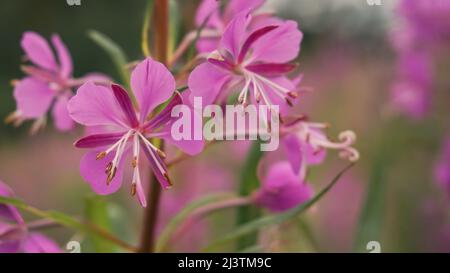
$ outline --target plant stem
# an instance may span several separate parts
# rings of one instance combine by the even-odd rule
[[[150,180],[150,188],[147,199],[149,203],[144,212],[144,217],[139,252],[154,252],[155,232],[157,221],[158,211],[161,192],[161,188],[155,176],[152,173]],[[155,31],[156,37],[155,42],[156,56],[157,60],[167,66],[168,52],[168,36],[169,14],[169,5],[168,0],[156,0],[154,6],[153,16],[155,24]],[[159,147],[162,151],[164,148],[164,144],[161,140]]]
[[[155,229],[157,221],[159,204],[160,199],[161,195],[161,187],[155,177],[152,173],[150,181],[150,189],[148,195],[148,199],[149,203],[147,207],[144,212],[144,219],[142,232],[141,237],[141,243],[139,248],[139,252],[144,253],[150,253],[154,251],[154,241]]]

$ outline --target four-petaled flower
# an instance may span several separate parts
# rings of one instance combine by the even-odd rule
[[[7,117],[6,122],[12,122],[18,126],[24,121],[30,119],[36,120],[31,129],[33,133],[45,125],[47,113],[52,106],[52,115],[56,128],[63,132],[71,129],[75,126],[73,120],[69,117],[67,109],[67,103],[72,95],[72,89],[79,86],[87,81],[93,81],[105,83],[110,81],[106,76],[96,73],[92,73],[77,79],[72,77],[73,64],[70,54],[66,46],[57,34],[52,35],[51,40],[56,52],[57,60],[46,40],[41,36],[34,32],[25,32],[22,38],[21,45],[26,54],[26,58],[34,65],[28,65],[22,66],[22,69],[28,76],[20,80],[13,80],[14,90],[14,96],[17,106],[17,110]]]
[[[193,95],[202,97],[206,105],[214,102],[223,103],[232,90],[239,90],[238,101],[244,105],[249,104],[249,99],[254,103],[261,102],[269,106],[278,105],[282,114],[287,105],[292,104],[291,99],[295,99],[298,95],[294,82],[285,76],[297,66],[289,62],[296,58],[299,52],[302,33],[298,30],[296,22],[292,21],[263,23],[255,31],[249,31],[248,26],[252,16],[246,12],[242,12],[229,23],[223,35],[218,49],[210,54],[206,62],[196,67],[190,75],[188,83]]]
[[[84,84],[77,90],[77,94],[68,102],[69,115],[77,122],[88,127],[95,126],[103,127],[104,131],[96,134],[87,136],[77,141],[74,145],[79,148],[90,148],[95,150],[86,154],[81,162],[81,173],[84,179],[90,183],[96,193],[103,194],[109,194],[118,190],[121,185],[124,166],[128,164],[133,168],[133,174],[131,190],[132,195],[136,194],[142,206],[146,206],[146,201],[140,175],[140,156],[142,151],[150,164],[153,172],[163,188],[169,188],[171,184],[164,160],[165,154],[150,139],[164,139],[167,143],[175,145],[188,154],[192,155],[201,151],[203,147],[202,141],[175,141],[171,136],[171,123],[175,120],[171,116],[171,108],[183,103],[181,95],[175,91],[175,79],[163,64],[147,58],[133,70],[131,76],[131,88],[138,104],[137,112],[126,90],[113,83],[110,88],[89,83]],[[162,104],[172,97],[171,101],[157,114],[148,119],[149,116],[158,105]],[[127,164],[126,156],[131,153],[131,159]]]

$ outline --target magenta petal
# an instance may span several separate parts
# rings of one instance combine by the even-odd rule
[[[56,71],[58,67],[53,53],[49,45],[45,39],[37,33],[28,31],[24,33],[21,42],[21,46],[30,60],[32,62],[38,66],[49,70]]]
[[[83,84],[77,91],[77,94],[70,99],[68,103],[68,107],[69,115],[77,122],[86,126],[93,126],[104,125],[119,126],[128,128],[128,121],[121,107],[115,97],[112,90],[103,86],[97,85],[91,82]]]
[[[231,21],[227,27],[224,32],[220,43],[222,47],[228,51],[233,57],[236,60],[238,56],[245,39],[247,25],[249,21],[248,13],[243,12],[238,15]]]
[[[248,70],[261,75],[268,76],[277,76],[288,73],[294,70],[297,66],[296,64],[284,63],[263,63],[259,64],[251,64],[244,67]]]
[[[199,27],[203,25],[207,27],[214,28],[220,28],[221,26],[221,21],[219,12],[220,10],[219,5],[220,3],[216,0],[203,0],[199,6],[196,12],[195,21],[196,26]]]
[[[113,144],[120,140],[125,134],[127,132],[120,132],[118,133],[113,133],[95,134],[84,137],[75,142],[75,147],[80,148],[95,148],[108,146]]]
[[[204,148],[204,141],[202,140],[174,140],[171,136],[170,138],[170,133],[169,131],[169,136],[165,137],[163,137],[164,139],[167,143],[175,146],[181,150],[185,153],[192,156],[192,155],[196,155],[202,152]]]
[[[166,189],[170,188],[172,185],[167,175],[167,170],[166,166],[164,162],[159,156],[159,155],[154,152],[150,152],[147,147],[143,144],[141,142],[141,148],[144,152],[144,153],[148,160],[152,169],[153,173],[163,188]]]
[[[326,155],[326,151],[325,149],[315,150],[311,146],[311,145],[305,143],[303,146],[303,151],[305,158],[304,158],[306,162],[305,163],[309,165],[317,165],[322,164],[325,159]]]
[[[137,119],[136,114],[134,109],[130,98],[126,90],[125,90],[120,86],[112,83],[111,87],[117,100],[129,122],[132,127],[135,128],[139,125],[139,121]]]
[[[27,237],[24,242],[23,249],[25,253],[61,253],[62,251],[56,243],[52,240],[42,234],[38,233],[30,233]]]
[[[268,33],[272,31],[277,28],[279,27],[275,25],[272,26],[266,26],[257,30],[250,34],[246,40],[245,41],[240,51],[238,58],[238,63],[241,63],[244,59],[250,48],[256,41]]]
[[[302,152],[300,139],[295,135],[293,134],[289,134],[283,139],[284,143],[286,155],[291,165],[292,169],[295,174],[299,174],[302,162]]]
[[[38,118],[44,116],[48,110],[55,95],[55,92],[50,89],[47,84],[41,81],[31,77],[27,77],[22,80],[15,86],[14,91],[14,97],[16,101],[17,105],[17,109],[20,113],[22,117],[27,118]]]
[[[62,96],[58,97],[53,107],[52,113],[53,117],[54,123],[57,129],[61,131],[68,131],[73,129],[75,124],[74,123],[74,122],[70,116],[67,108],[67,104],[69,99],[67,96]]]
[[[175,79],[169,71],[164,65],[149,58],[138,64],[131,74],[131,84],[132,88],[140,107],[140,122],[143,122],[154,108],[168,100],[172,95],[176,88]]]
[[[250,58],[254,62],[258,61],[262,62],[279,63],[286,63],[296,58],[300,50],[300,45],[303,35],[300,31],[296,22],[292,21],[288,21],[283,23],[276,29],[267,34],[255,41],[252,47],[253,51]]]
[[[288,162],[279,162],[271,167],[260,189],[256,192],[255,197],[257,204],[273,211],[278,212],[284,211],[295,207],[305,202],[312,197],[313,191],[311,187],[303,181],[301,181],[299,177],[292,172],[292,168]]]
[[[174,96],[164,109],[148,122],[144,125],[144,128],[149,130],[153,130],[161,127],[168,124],[172,119],[171,114],[172,110],[175,106],[183,103],[182,97],[181,97],[180,93],[176,92]]]
[[[217,67],[209,63],[203,63],[195,68],[192,72],[189,77],[188,84],[193,96],[202,97],[204,104],[212,104],[216,99],[223,86],[230,78],[226,70]]]
[[[91,186],[94,192],[100,195],[106,195],[111,194],[115,192],[120,188],[122,184],[123,172],[123,162],[120,162],[115,177],[111,181],[110,185],[107,185],[107,175],[105,172],[107,165],[113,160],[115,153],[113,152],[110,153],[103,158],[98,160],[96,158],[99,152],[91,151],[84,155],[80,163],[80,173],[84,180],[88,182]]]
[[[55,35],[52,35],[51,40],[53,44],[57,54],[60,67],[60,75],[64,78],[70,78],[73,68],[72,59],[70,54],[66,46],[57,34],[53,34]]]

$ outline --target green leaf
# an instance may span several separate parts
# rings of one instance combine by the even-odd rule
[[[132,252],[137,251],[134,247],[123,241],[117,238],[112,234],[100,227],[91,223],[87,222],[82,222],[72,217],[57,211],[44,211],[29,205],[19,199],[0,196],[0,203],[12,205],[19,209],[23,210],[41,218],[43,218],[51,220],[58,224],[89,234],[97,236],[105,240],[107,240],[119,246]]]
[[[143,54],[147,57],[151,56],[151,53],[149,43],[149,36],[150,28],[152,17],[154,5],[154,1],[153,0],[149,0],[147,1],[146,12],[144,18],[141,36],[141,47]]]
[[[310,200],[302,204],[297,207],[287,211],[283,213],[265,216],[256,220],[251,221],[239,227],[230,233],[213,242],[204,249],[206,251],[211,251],[221,246],[247,235],[266,227],[273,225],[277,225],[294,218],[312,206],[322,198],[337,182],[345,172],[353,166],[352,163],[337,174],[329,184]]]
[[[386,187],[386,180],[385,176],[386,172],[386,164],[389,164],[381,154],[374,162],[367,192],[367,194],[360,216],[358,230],[356,234],[355,249],[358,252],[366,252],[366,244],[370,241],[381,241],[381,234],[384,204],[384,195]]]
[[[86,220],[100,227],[109,232],[112,232],[112,228],[111,221],[109,213],[109,205],[103,197],[94,195],[86,198],[85,203],[85,214]],[[116,252],[116,246],[110,242],[96,236],[89,236],[88,239],[91,240],[94,248],[97,253],[111,253]]]
[[[209,195],[197,200],[195,200],[182,209],[176,216],[172,218],[165,228],[158,237],[155,248],[155,252],[162,252],[166,250],[173,234],[177,229],[187,218],[191,216],[193,212],[199,208],[214,202],[222,201],[228,199],[237,197],[231,193],[219,193],[215,194]]]
[[[127,87],[129,86],[129,73],[127,69],[127,58],[124,52],[120,46],[107,36],[95,30],[88,31],[88,36],[99,46],[107,53],[113,62],[121,78],[122,83]]]
[[[260,160],[263,154],[261,150],[259,141],[254,141],[251,147],[242,171],[239,186],[239,195],[244,196],[248,196],[255,190],[259,187],[259,180],[257,176],[257,167]],[[237,226],[239,226],[256,218],[260,217],[260,212],[259,208],[252,206],[242,207],[238,209],[236,222]],[[238,242],[237,246],[237,250],[241,250],[256,244],[257,234],[251,234],[243,238]]]

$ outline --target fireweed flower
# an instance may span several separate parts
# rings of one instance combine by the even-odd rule
[[[439,159],[435,165],[434,170],[434,178],[450,197],[450,138],[447,138],[444,143],[443,149],[442,151]]]
[[[199,6],[196,13],[195,22],[196,27],[199,28],[203,27],[201,32],[201,36],[197,41],[196,46],[198,53],[209,53],[217,49],[219,45],[220,38],[224,32],[227,25],[231,22],[233,18],[241,12],[249,11],[253,11],[260,7],[264,4],[265,0],[229,0],[222,13],[220,6],[222,1],[212,0],[203,0]],[[196,33],[194,31],[191,35],[195,38]],[[256,16],[261,18],[262,15]]]
[[[313,194],[313,189],[306,182],[303,177],[301,177],[294,173],[289,163],[290,162],[283,161],[282,162],[278,162],[272,165],[264,178],[260,178],[262,181],[260,189],[253,193],[252,197],[256,205],[266,208],[274,212],[279,212],[287,210],[297,206],[305,202],[311,198]]]
[[[210,104],[214,102],[223,103],[232,90],[239,90],[238,102],[247,106],[249,99],[257,103],[261,102],[269,106],[279,104],[281,113],[287,104],[292,104],[291,99],[297,98],[296,85],[284,75],[292,70],[297,66],[290,63],[299,53],[302,34],[297,27],[297,23],[293,21],[280,22],[263,26],[252,32],[247,29],[252,16],[244,12],[236,16],[230,23],[225,30],[218,49],[209,55],[206,62],[196,67],[189,77],[188,83],[193,95],[202,97],[205,104]]]
[[[340,156],[354,162],[359,159],[359,152],[351,146],[356,142],[356,134],[352,131],[344,131],[340,133],[338,137],[339,141],[335,142],[329,140],[323,130],[327,128],[327,124],[321,123],[307,122],[303,120],[292,121],[294,122],[287,123],[281,128],[282,140],[284,144],[287,158],[291,165],[293,171],[303,177],[306,175],[306,169],[308,166],[321,164],[325,158],[327,149],[334,149],[340,151]]]
[[[0,204],[0,253],[14,253],[18,252],[33,253],[56,253],[61,251],[57,244],[42,234],[28,231],[27,225],[19,212],[14,206]],[[4,183],[0,180],[0,196],[12,198],[14,195],[13,191]]]
[[[31,130],[35,132],[45,125],[46,121],[46,113],[51,109],[54,122],[57,129],[61,131],[66,131],[71,130],[74,126],[74,122],[69,116],[67,109],[67,103],[72,95],[72,89],[87,81],[105,82],[109,82],[108,78],[100,74],[92,73],[80,78],[73,78],[72,75],[73,66],[70,54],[66,46],[57,34],[52,35],[51,41],[56,53],[56,57],[50,46],[44,38],[35,32],[24,32],[21,42],[21,46],[26,54],[26,59],[30,61],[32,65],[23,65],[22,69],[27,76],[20,80],[13,80],[14,89],[13,93],[17,106],[17,110],[11,114],[6,121],[11,122],[18,126],[24,121],[30,119],[35,120]]]
[[[172,139],[170,131],[173,120],[171,113],[172,108],[183,103],[181,96],[175,92],[175,80],[164,65],[148,58],[136,66],[131,75],[131,87],[137,102],[139,111],[137,112],[126,90],[118,85],[112,84],[110,88],[90,83],[86,83],[79,88],[76,95],[68,102],[69,115],[77,122],[85,126],[105,126],[104,133],[98,133],[84,137],[75,143],[75,147],[94,149],[83,157],[80,168],[82,177],[90,183],[94,191],[99,194],[109,194],[118,190],[121,186],[124,167],[127,163],[126,156],[131,153],[129,165],[133,170],[131,193],[134,197],[136,193],[141,206],[147,206],[140,174],[140,156],[142,151],[148,160],[153,172],[163,188],[167,189],[172,185],[168,175],[164,160],[165,154],[152,143],[149,138],[164,139],[168,144],[173,144],[185,152],[192,155],[200,152],[203,146],[201,141],[176,141]],[[157,106],[167,101],[173,95],[172,99],[165,108],[149,120],[147,118]]]

